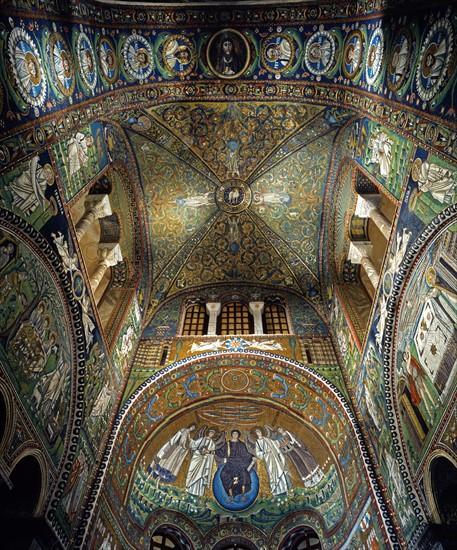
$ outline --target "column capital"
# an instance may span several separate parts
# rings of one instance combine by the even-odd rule
[[[221,310],[221,303],[219,302],[206,302],[206,310],[209,316],[210,315],[219,315],[219,314]]]
[[[361,195],[357,194],[357,202],[355,212],[356,215],[361,218],[371,218],[371,212],[380,208],[381,204],[381,195],[377,194],[371,194]]]
[[[354,264],[361,264],[363,258],[369,258],[371,254],[373,246],[370,241],[351,241],[349,250],[348,259]]]
[[[99,243],[98,245],[101,258],[105,262],[108,267],[114,266],[123,261],[121,249],[119,243]]]
[[[113,214],[112,213],[108,194],[90,194],[85,197],[84,203],[86,210],[93,210],[97,218],[108,216]]]
[[[254,302],[249,302],[249,310],[252,315],[256,315],[258,313],[262,314],[264,309],[264,302],[262,301],[258,301]]]

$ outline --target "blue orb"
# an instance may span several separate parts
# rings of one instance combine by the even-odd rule
[[[244,510],[253,504],[257,497],[259,489],[259,480],[257,474],[254,470],[250,470],[251,486],[250,491],[244,494],[245,501],[241,500],[243,495],[237,495],[232,501],[228,503],[229,495],[226,493],[221,481],[220,474],[224,466],[224,464],[218,468],[213,480],[213,492],[216,499],[220,506],[227,510],[234,511],[239,511]]]

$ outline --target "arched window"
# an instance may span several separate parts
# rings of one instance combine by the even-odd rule
[[[282,304],[272,303],[266,305],[263,314],[264,334],[289,334],[289,330],[287,320],[285,308]]]
[[[203,335],[207,333],[208,323],[208,316],[206,312],[205,306],[201,304],[192,304],[186,309],[182,335],[187,336]]]
[[[457,502],[455,497],[457,490],[457,469],[453,463],[445,457],[440,456],[432,460],[430,468],[431,476],[431,487],[438,514],[442,524],[453,525],[457,525]]]
[[[176,527],[169,525],[162,526],[157,529],[152,536],[150,546],[150,550],[191,550],[191,545],[184,535]]]
[[[218,323],[217,334],[222,335],[229,335],[254,334],[254,327],[253,318],[249,311],[248,307],[244,304],[240,302],[231,302],[224,305],[218,318]]]
[[[288,536],[280,547],[280,550],[321,550],[322,548],[318,535],[311,527],[303,527],[293,531],[293,532]]]
[[[161,532],[153,535],[150,546],[150,550],[180,550],[183,548],[176,539],[167,533]]]

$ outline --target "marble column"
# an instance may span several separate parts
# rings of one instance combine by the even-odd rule
[[[208,329],[208,335],[216,335],[217,331],[217,319],[219,314],[221,310],[221,304],[218,302],[206,302],[206,310],[209,316]]]
[[[369,241],[356,242],[352,241],[350,244],[349,255],[349,260],[354,264],[359,264],[363,266],[367,275],[373,286],[376,289],[379,283],[379,274],[377,271],[370,258],[373,246]]]
[[[253,315],[254,321],[254,334],[259,335],[263,334],[263,328],[262,315],[264,308],[264,302],[249,302],[249,312]]]
[[[99,247],[100,260],[94,272],[90,278],[90,281],[93,292],[95,292],[108,268],[116,265],[122,261],[122,255],[120,247],[118,243],[99,243],[98,247]]]
[[[82,217],[77,223],[75,227],[77,239],[80,240],[95,220],[112,214],[108,194],[94,194],[92,195],[87,195],[85,199],[85,211]]]
[[[368,195],[358,195],[355,213],[359,218],[370,218],[376,225],[387,240],[389,239],[391,230],[391,224],[385,216],[379,210],[381,203],[381,196],[378,194],[370,194]]]

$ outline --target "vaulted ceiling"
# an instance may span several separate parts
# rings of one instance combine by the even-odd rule
[[[324,206],[324,197],[335,136],[340,128],[352,116],[349,111],[335,108],[288,102],[205,102],[179,102],[121,114],[116,118],[126,131],[137,160],[146,205],[153,262],[153,297],[160,302],[178,292],[221,283],[264,285],[287,288],[315,301],[321,293],[319,262],[320,223]]]

